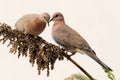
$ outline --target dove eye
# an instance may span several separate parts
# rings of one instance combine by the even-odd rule
[[[44,16],[44,18],[47,22],[47,17]]]
[[[59,15],[56,15],[57,18]]]
[[[44,18],[46,19],[45,15]]]

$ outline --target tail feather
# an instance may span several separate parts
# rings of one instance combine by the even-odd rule
[[[112,69],[103,62],[96,56],[94,51],[92,52],[95,54],[88,53],[87,55],[97,62],[99,64],[104,68],[109,71],[114,71]]]
[[[113,71],[111,68],[104,63],[98,58],[97,59],[93,59],[98,63],[104,68],[109,71]]]

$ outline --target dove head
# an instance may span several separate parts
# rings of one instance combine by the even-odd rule
[[[47,13],[45,12],[41,14],[44,18],[44,20],[48,22],[50,18],[50,15]]]
[[[63,13],[57,12],[56,11],[53,15],[51,20],[49,21],[55,21],[53,22],[58,21],[63,21],[64,23],[64,18],[62,14]]]
[[[45,12],[40,15],[42,16],[44,21],[46,22],[49,23],[50,15],[47,13]],[[48,25],[49,25],[50,24],[48,24]]]

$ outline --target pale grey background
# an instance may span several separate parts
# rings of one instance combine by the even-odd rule
[[[120,46],[119,48],[120,42],[120,1],[118,0],[0,0],[0,22],[4,22],[14,27],[15,22],[22,16],[25,14],[32,13],[37,13],[48,12],[51,16],[54,12],[58,11],[63,13],[65,18],[66,23],[68,24],[83,36],[88,42],[91,46],[96,52],[99,57],[108,65],[114,70],[114,74],[116,75],[116,80],[120,79],[120,50]],[[46,71],[43,71],[41,75],[39,76],[37,75],[37,71],[36,66],[34,67],[33,68],[29,62],[28,58],[21,57],[19,60],[17,57],[17,55],[9,54],[9,48],[6,47],[7,44],[3,45],[0,42],[0,80],[62,80],[72,74],[80,72],[78,68],[77,68],[70,62],[65,59],[64,61],[58,61],[56,62],[54,70],[50,72],[50,76],[48,78],[46,75]],[[98,80],[109,80],[106,75],[98,64],[88,57],[86,55],[76,54],[73,58],[82,66],[92,75]],[[52,43],[56,43],[52,40],[51,35],[51,27],[46,27],[45,31],[41,34],[42,37]],[[52,26],[52,22],[51,25],[49,26]]]

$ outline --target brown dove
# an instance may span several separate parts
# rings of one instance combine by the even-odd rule
[[[43,32],[44,28],[45,30],[46,24],[46,22],[47,24],[50,18],[50,15],[47,13],[45,12],[41,14],[27,14],[22,17],[16,22],[15,27],[18,31],[23,32],[25,34],[30,34],[36,36]]]

